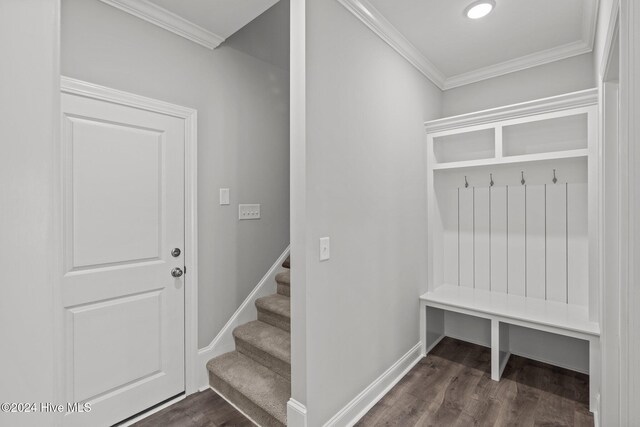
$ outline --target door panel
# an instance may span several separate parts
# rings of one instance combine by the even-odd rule
[[[174,117],[74,95],[63,94],[64,253],[63,302],[65,313],[65,384],[67,402],[91,403],[91,413],[65,414],[65,425],[106,426],[116,423],[184,391],[184,279],[171,277],[171,269],[184,267],[184,120]],[[180,257],[171,257],[171,248],[182,248]]]

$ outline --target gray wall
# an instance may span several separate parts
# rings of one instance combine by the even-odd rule
[[[54,308],[58,303],[55,279],[59,273],[54,267],[56,263],[54,216],[55,179],[54,161],[59,143],[59,73],[57,57],[59,2],[50,0],[2,0],[0,4],[0,50],[2,57],[0,68],[0,138],[2,150],[0,161],[0,264],[4,273],[0,281],[0,344],[0,402],[57,402],[54,386],[60,377],[54,359],[62,343],[59,333],[62,318]],[[55,415],[50,413],[0,413],[0,426],[53,426]]]
[[[456,115],[532,100],[553,96],[596,87],[596,81],[593,69],[593,55],[589,53],[550,63],[456,88],[444,91],[443,106],[443,117]]]
[[[62,74],[71,77],[198,109],[199,297],[199,346],[204,347],[211,341],[289,243],[289,201],[288,68],[281,44],[287,49],[288,40],[270,29],[281,26],[288,35],[288,2],[282,1],[213,51],[95,0],[62,0]],[[238,222],[237,203],[262,203],[262,220]],[[218,190],[221,186],[231,188],[231,206],[218,205]],[[275,65],[251,55],[273,58]],[[273,43],[263,43],[273,37]]]
[[[294,206],[306,211],[307,252],[306,273],[306,343],[298,342],[293,345],[306,345],[307,364],[306,402],[308,406],[308,425],[314,427],[324,423],[408,351],[419,342],[417,297],[426,285],[426,195],[424,177],[425,134],[423,122],[440,116],[441,91],[336,1],[314,0],[306,4],[306,206]],[[319,263],[318,238],[331,237],[331,260]],[[299,290],[293,286],[294,301]]]

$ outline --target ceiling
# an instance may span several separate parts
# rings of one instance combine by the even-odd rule
[[[234,33],[275,4],[279,0],[161,0],[148,0],[151,2],[182,17],[191,22],[225,39]]]
[[[190,40],[211,49],[215,48],[227,38],[249,23],[280,0],[136,0],[100,0],[105,3],[115,7]]]
[[[487,16],[477,20],[468,19],[462,12],[473,0],[338,0],[384,39],[417,66],[440,87],[445,89],[592,51],[598,0],[496,0],[496,8]]]

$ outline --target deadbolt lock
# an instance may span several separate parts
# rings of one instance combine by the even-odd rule
[[[175,248],[171,251],[171,255],[174,257],[179,257],[181,253],[181,250],[179,248]]]

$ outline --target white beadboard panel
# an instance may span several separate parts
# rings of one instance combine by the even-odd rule
[[[552,301],[563,302],[567,302],[567,228],[566,199],[567,185],[558,183],[553,185],[548,185],[546,191],[546,218],[547,222],[546,227],[547,252],[546,255],[546,285],[547,299]]]
[[[458,211],[459,219],[459,264],[460,286],[474,287],[474,209],[473,205],[474,189],[471,187],[467,188],[460,188],[459,193],[459,207]]]
[[[491,242],[490,240],[491,252],[490,270],[491,276],[491,291],[507,292],[507,257],[507,187],[492,187],[490,190],[490,202],[491,216],[490,221],[491,233]]]
[[[457,285],[459,281],[458,270],[458,189],[447,189],[440,192],[440,197],[441,215],[443,226],[443,243],[444,283],[448,284]]]
[[[526,267],[525,220],[525,186],[508,186],[507,191],[508,217],[508,227],[507,231],[508,243],[508,293],[516,295],[525,295]]]
[[[489,187],[481,187],[479,188],[474,188],[474,263],[475,288],[490,290],[490,218]]]
[[[588,205],[587,183],[571,183],[567,185],[567,215],[568,219],[567,224],[568,266],[568,303],[578,305],[588,305],[589,288],[588,279],[588,219],[587,217]]]
[[[528,185],[526,188],[526,289],[525,296],[545,299],[546,261],[545,251],[546,253],[545,230],[546,225],[545,216],[545,185]]]

